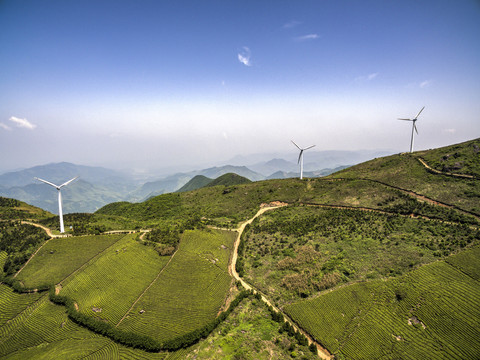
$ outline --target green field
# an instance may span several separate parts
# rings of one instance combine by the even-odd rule
[[[137,298],[155,278],[168,261],[169,257],[160,257],[154,249],[140,244],[135,238],[139,235],[134,234],[125,236],[80,271],[73,277],[62,283],[63,287],[59,294],[72,298],[78,305],[79,311],[116,325],[127,312]]]
[[[148,335],[158,340],[163,341],[199,328],[216,317],[227,296],[231,281],[227,268],[235,233],[215,230],[197,230],[185,232],[182,237],[179,248],[172,260],[153,284],[146,292],[134,307],[129,316],[120,324],[119,328]]]
[[[422,358],[437,359],[474,359],[480,357],[480,287],[478,281],[443,261],[424,266],[397,279],[359,283],[344,287],[308,300],[304,300],[285,307],[286,312],[332,352],[349,359],[418,359]]]
[[[120,240],[125,235],[106,235],[102,236],[89,236],[58,238],[54,238],[48,241],[24,269],[17,275],[17,279],[23,283],[27,288],[31,288],[45,284],[56,284],[63,280],[95,257],[100,253]]]

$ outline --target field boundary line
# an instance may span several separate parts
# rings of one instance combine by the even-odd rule
[[[120,241],[126,237],[128,235],[124,235],[111,245],[106,248],[102,251],[98,253],[93,256],[80,266],[71,273],[69,274],[57,284],[55,285],[60,285],[67,280],[76,273],[84,268],[84,267],[88,266],[89,263],[96,258],[101,256],[102,254],[106,252]]]
[[[145,289],[138,297],[125,314],[115,326],[117,328],[120,324],[127,316],[132,310],[133,308],[136,304],[143,296],[149,289],[158,279],[160,276],[170,263],[178,251],[179,247],[177,249],[172,255],[169,260],[162,268],[154,279]]]

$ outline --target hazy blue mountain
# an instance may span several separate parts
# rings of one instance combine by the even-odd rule
[[[56,214],[58,213],[57,189],[33,179],[38,177],[59,185],[76,176],[80,177],[62,189],[63,209],[65,213],[76,212],[91,212],[113,201],[119,201],[124,199],[128,193],[135,189],[136,185],[134,181],[129,175],[116,171],[100,167],[94,167],[79,165],[64,162],[39,166],[6,173],[0,176],[0,195],[20,200]]]

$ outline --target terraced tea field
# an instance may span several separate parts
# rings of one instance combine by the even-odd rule
[[[344,287],[308,300],[301,301],[285,307],[287,313],[333,353],[342,354],[347,358],[358,359],[391,358],[414,359],[426,358],[433,359],[475,359],[480,357],[480,285],[478,281],[443,261],[439,261],[432,264],[426,265],[398,279],[360,283]]]
[[[158,340],[163,341],[199,328],[215,318],[226,298],[231,282],[227,268],[235,233],[217,230],[196,230],[184,232],[178,251],[158,278],[139,300],[130,313],[118,327],[122,329],[148,335]]]
[[[153,280],[169,260],[167,256],[160,257],[152,247],[142,245],[136,240],[137,234],[123,236],[114,246],[110,247],[81,270],[62,284],[60,295],[64,295],[74,300],[78,304],[79,312],[107,321],[113,325],[117,324],[137,298]]]
[[[33,288],[40,285],[47,284],[57,284],[106,249],[114,244],[121,239],[124,235],[104,235],[102,236],[87,236],[60,238],[56,238],[50,239],[18,274],[16,278],[24,284],[28,288]]]

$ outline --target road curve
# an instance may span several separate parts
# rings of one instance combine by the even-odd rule
[[[229,272],[236,280],[240,282],[245,289],[251,290],[255,293],[259,293],[263,302],[272,307],[275,312],[281,313],[286,321],[298,332],[303,334],[308,340],[309,345],[313,342],[318,349],[318,354],[322,359],[327,360],[333,359],[333,356],[307,333],[296,325],[292,320],[271,302],[266,296],[253,287],[243,279],[239,275],[236,270],[236,264],[238,257],[238,249],[243,231],[247,225],[252,223],[254,219],[261,215],[267,211],[276,209],[288,205],[286,204],[275,206],[267,206],[263,207],[250,219],[242,223],[237,230],[238,234],[234,244],[233,254],[228,268]]]

